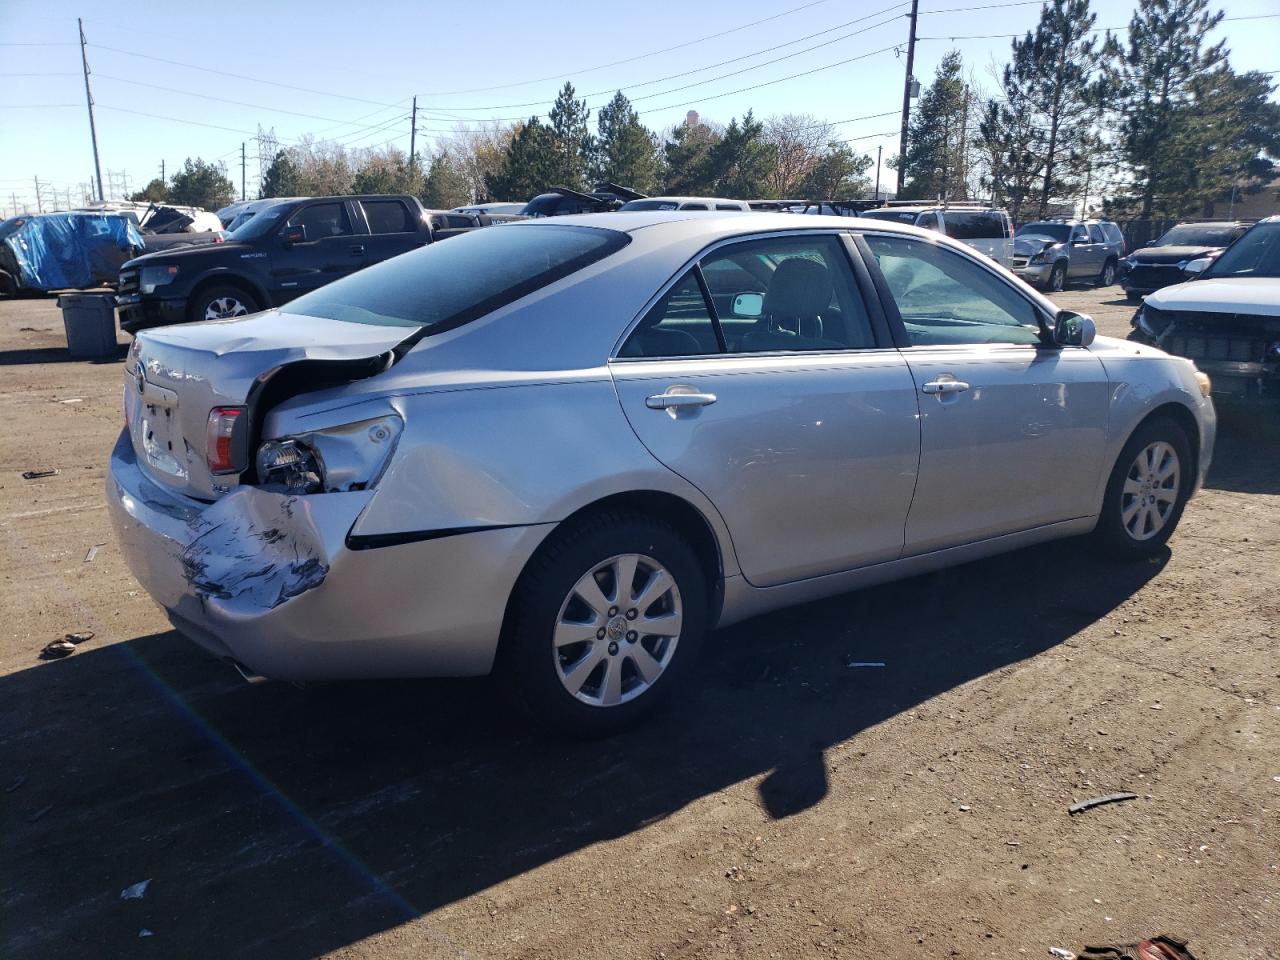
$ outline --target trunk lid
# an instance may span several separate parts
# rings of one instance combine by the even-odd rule
[[[199,499],[213,500],[237,486],[238,475],[211,475],[206,458],[206,435],[210,410],[220,406],[248,406],[249,454],[256,448],[258,426],[267,408],[296,393],[370,376],[394,362],[390,351],[417,332],[414,328],[346,322],[271,311],[241,319],[169,326],[141,332],[136,337],[125,366],[125,416],[138,461],[149,476],[166,487]]]

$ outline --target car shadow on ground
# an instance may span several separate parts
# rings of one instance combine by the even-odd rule
[[[1280,407],[1218,403],[1218,431],[1214,455],[1206,485],[1211,488],[1249,494],[1280,494]]]
[[[344,947],[599,842],[628,834],[724,788],[763,774],[753,796],[762,817],[783,818],[814,807],[828,792],[824,750],[947,690],[1052,648],[1111,611],[1159,573],[1167,556],[1135,564],[1101,563],[1084,541],[1069,540],[764,616],[711,636],[695,688],[642,728],[605,742],[568,742],[535,731],[501,703],[489,681],[358,683],[300,690],[285,684],[246,685],[172,631],[95,648],[92,641],[63,661],[34,664],[0,679],[0,740],[5,756],[0,798],[7,826],[0,856],[0,905],[7,916],[5,957],[116,956],[133,949],[144,927],[165,956],[295,959]],[[414,932],[437,937],[440,955],[453,953],[444,934],[423,922]],[[123,888],[150,879],[142,900],[121,900]],[[885,668],[848,667],[850,661],[885,662]]]
[[[118,363],[126,357],[129,347],[121,343],[113,355],[96,358],[74,357],[66,347],[51,347],[29,348],[0,351],[0,367],[33,364],[40,364],[69,362],[102,364]]]

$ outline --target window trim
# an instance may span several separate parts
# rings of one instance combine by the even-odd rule
[[[829,229],[806,228],[790,230],[774,230],[724,237],[707,245],[685,261],[658,289],[625,327],[610,351],[607,363],[644,363],[723,358],[732,361],[753,357],[791,357],[864,355],[870,352],[898,349],[893,336],[881,340],[881,330],[876,325],[873,304],[858,277],[858,271],[847,245],[841,239],[850,235],[848,228]],[[854,277],[853,293],[861,298],[871,320],[872,334],[877,343],[873,347],[791,351],[763,351],[747,353],[736,353],[725,350],[711,354],[693,354],[670,357],[622,357],[619,352],[635,329],[662,297],[695,266],[700,284],[706,283],[702,277],[701,262],[721,248],[737,244],[772,239],[788,239],[802,237],[827,237],[835,239],[844,252],[846,263]],[[707,299],[719,342],[723,343],[723,336],[715,307],[707,289],[703,289],[703,297]],[[887,332],[892,334],[891,325],[886,323]]]
[[[1036,349],[1061,349],[1061,345],[1054,343],[1052,336],[1053,318],[1049,316],[1039,303],[1019,288],[1018,284],[993,267],[987,258],[976,255],[970,247],[955,241],[963,250],[927,237],[920,237],[880,230],[862,230],[854,234],[854,243],[865,261],[888,321],[895,345],[901,351],[946,350],[971,350],[976,347],[988,348],[1006,346],[1022,349],[1029,347]],[[997,279],[1031,306],[1039,324],[1040,344],[961,344],[931,345],[911,343],[895,299],[869,245],[864,239],[868,236],[880,236],[943,247],[951,253],[967,260]]]

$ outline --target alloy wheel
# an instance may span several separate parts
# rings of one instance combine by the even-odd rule
[[[234,297],[225,296],[212,299],[206,307],[204,318],[210,320],[223,319],[247,315],[249,311],[243,302]]]
[[[1172,445],[1162,440],[1151,443],[1140,451],[1127,472],[1121,493],[1121,520],[1129,536],[1138,541],[1148,540],[1158,535],[1168,522],[1176,506],[1180,488],[1180,465],[1177,453]]]
[[[1050,292],[1060,292],[1065,288],[1066,270],[1060,263],[1052,269],[1048,285]]]
[[[1100,282],[1102,287],[1110,286],[1115,282],[1116,267],[1114,263],[1108,262],[1103,269]]]
[[[679,589],[671,573],[651,557],[633,553],[614,556],[592,567],[576,583],[562,603],[553,634],[553,654],[558,677],[566,690],[576,699],[591,706],[610,707],[636,699],[652,687],[672,661],[681,633],[684,611]]]

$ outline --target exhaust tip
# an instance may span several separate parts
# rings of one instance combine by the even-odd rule
[[[252,685],[261,684],[267,682],[269,678],[256,673],[251,670],[243,664],[236,660],[228,658],[228,661],[242,678],[243,680]]]

